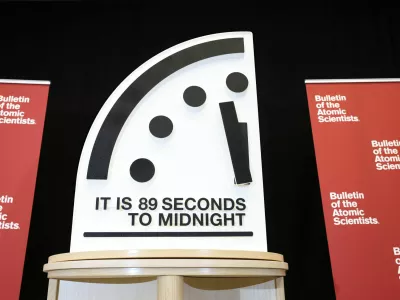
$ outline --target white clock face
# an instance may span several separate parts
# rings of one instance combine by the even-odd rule
[[[226,249],[266,251],[266,236],[256,86],[252,34],[247,32],[238,32],[212,35],[185,42],[161,53],[141,66],[122,82],[106,102],[93,123],[82,152],[77,177],[71,247],[71,251],[178,248],[185,249]]]

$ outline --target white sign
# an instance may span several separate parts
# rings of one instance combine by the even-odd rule
[[[180,44],[165,51],[146,62],[125,79],[104,104],[90,130],[81,155],[77,177],[71,247],[71,252],[97,250],[152,249],[214,249],[267,251],[266,233],[255,70],[252,34],[248,32],[234,32],[206,36]]]

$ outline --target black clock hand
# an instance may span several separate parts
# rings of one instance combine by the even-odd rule
[[[249,170],[249,150],[248,135],[247,123],[243,122],[239,122],[240,129],[242,136],[242,144],[244,148],[245,155],[244,158]],[[250,169],[249,171],[250,177],[250,182],[251,180],[251,176]],[[236,184],[236,179],[235,182]]]
[[[249,165],[248,137],[247,134],[247,123],[239,123],[238,120],[235,107],[233,101],[220,103],[219,102],[223,122],[226,136],[230,153],[232,163],[235,175],[235,183],[239,185],[250,184],[252,181]]]

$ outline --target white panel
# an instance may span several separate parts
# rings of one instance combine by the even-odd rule
[[[46,81],[32,80],[22,80],[4,79],[0,79],[0,83],[4,83],[21,84],[31,84],[36,85],[34,84],[41,85],[50,85],[50,81]]]
[[[214,35],[193,40],[169,49],[147,62],[130,75],[109,98],[95,120],[85,143],[79,166],[77,178],[71,246],[71,252],[79,251],[125,249],[158,249],[163,248],[252,250],[267,251],[260,140],[252,34],[240,32]],[[200,61],[175,72],[153,88],[134,109],[124,125],[118,137],[112,156],[107,180],[86,180],[89,159],[96,137],[109,111],[123,92],[136,78],[150,67],[169,55],[186,48],[204,42],[227,38],[244,38],[245,53],[224,55]],[[239,121],[247,123],[248,131],[250,166],[253,182],[247,186],[238,186],[234,184],[234,174],[220,110],[219,102],[234,101]],[[243,224],[239,225],[240,216],[236,215],[234,226],[159,226],[158,219],[159,213],[192,213],[213,213],[244,213]],[[162,209],[162,200],[167,197],[172,198],[193,198],[197,200],[201,198],[230,198],[234,200],[242,197],[246,202],[246,210],[209,211],[167,211]],[[173,237],[149,238],[83,237],[84,232],[137,232],[246,231],[255,233],[253,237]],[[159,201],[156,211],[145,211],[152,215],[153,221],[149,226],[131,225],[131,217],[127,213],[140,213],[138,206],[140,197],[155,198]],[[131,163],[138,158],[148,158],[154,163],[156,170],[155,175],[149,182],[141,183],[135,181],[131,178],[129,170]],[[174,130],[170,136],[164,139],[159,139],[151,135],[149,129],[149,122],[157,115],[164,115],[171,119],[174,125]],[[205,104],[199,108],[190,107],[183,101],[183,91],[191,85],[201,86],[208,96]],[[226,85],[226,77],[233,72],[241,72],[248,78],[249,86],[245,92],[237,94],[229,90]],[[131,197],[134,208],[130,211],[116,210],[116,197]],[[112,197],[111,204],[107,210],[95,210],[96,197]]]
[[[305,80],[305,83],[365,83],[384,82],[400,82],[400,79],[394,78],[372,78],[370,79],[313,79]]]

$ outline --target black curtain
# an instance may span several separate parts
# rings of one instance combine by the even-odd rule
[[[20,299],[45,299],[47,291],[47,280],[42,268],[50,255],[69,251],[76,172],[82,147],[90,126],[104,102],[123,79],[142,63],[162,51],[183,41],[208,34],[231,31],[252,31],[254,35],[267,223],[269,251],[283,253],[290,267],[286,280],[287,300],[309,299],[309,292],[317,299],[335,299],[315,159],[304,81],[306,79],[399,77],[399,39],[396,13],[374,7],[350,11],[346,6],[337,9],[301,7],[292,7],[289,1],[284,9],[262,6],[252,6],[246,2],[230,2],[221,8],[191,1],[177,5],[132,1],[133,6],[114,6],[98,2],[78,2],[62,3],[0,4],[0,78],[50,80],[51,84],[22,286]]]

